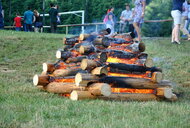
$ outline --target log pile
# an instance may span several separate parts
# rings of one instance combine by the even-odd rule
[[[162,69],[158,67],[155,67],[151,58],[149,58],[148,54],[144,53],[145,49],[145,44],[137,42],[133,40],[134,34],[132,33],[118,34],[111,37],[106,36],[111,31],[107,30],[103,30],[97,34],[93,33],[91,34],[80,34],[80,36],[76,36],[68,38],[63,38],[63,49],[56,51],[56,58],[59,60],[55,63],[43,63],[43,72],[39,75],[35,75],[33,78],[33,84],[40,89],[52,93],[56,93],[62,96],[68,97],[72,100],[94,99],[117,100],[131,100],[140,101],[159,100],[163,100],[176,101],[177,97],[172,91],[172,86],[171,82],[163,79]]]

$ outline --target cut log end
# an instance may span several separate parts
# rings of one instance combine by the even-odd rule
[[[84,40],[90,36],[90,34],[81,34],[80,33],[79,40],[83,41]]]
[[[151,68],[149,67],[153,67],[153,60],[149,58],[147,58],[144,65],[146,65],[144,66]]]
[[[61,51],[58,50],[56,53],[56,57],[57,59],[61,59]]]
[[[164,87],[165,88],[157,88],[157,93],[155,94],[159,97],[166,98],[167,99],[171,99],[173,95],[172,88],[168,88]]]
[[[49,82],[49,76],[45,75],[37,76],[39,75],[34,75],[33,80],[33,84],[36,86],[40,85],[44,86],[48,84]]]
[[[55,70],[54,65],[55,64],[46,63],[44,63],[42,64],[43,68],[43,72],[53,72]]]
[[[163,79],[163,74],[160,72],[154,72],[152,75],[152,81],[158,83],[160,83]]]
[[[81,68],[84,70],[86,70],[88,63],[88,59],[83,59],[81,63]]]
[[[75,77],[75,82],[76,86],[79,86],[81,81],[82,81],[82,77],[81,73],[77,73]]]
[[[96,96],[110,96],[111,94],[111,86],[109,84],[103,83],[94,83],[90,85],[89,84],[88,90],[90,93]]]
[[[97,67],[91,71],[91,74],[96,75],[108,75],[108,72],[107,67]]]
[[[140,52],[144,52],[146,48],[144,43],[140,43],[139,46],[139,50]]]
[[[65,36],[63,39],[63,44],[66,44],[66,40],[67,40]]]
[[[84,46],[80,46],[79,50],[80,54],[84,54],[85,52],[85,47]]]

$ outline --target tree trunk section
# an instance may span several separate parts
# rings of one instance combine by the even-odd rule
[[[70,99],[73,100],[77,100],[75,101],[80,100],[89,99],[93,99],[97,98],[97,97],[93,95],[88,91],[72,91],[71,96],[70,94]]]

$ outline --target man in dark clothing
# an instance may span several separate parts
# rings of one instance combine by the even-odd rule
[[[31,32],[32,30],[32,24],[34,19],[34,15],[32,11],[31,10],[31,6],[30,8],[29,6],[27,11],[25,11],[24,16],[24,22],[26,25],[26,30],[27,32]]]
[[[59,10],[55,9],[54,4],[51,3],[50,6],[51,7],[49,11],[50,20],[51,32],[52,33],[56,33],[57,25],[57,21],[58,11]]]

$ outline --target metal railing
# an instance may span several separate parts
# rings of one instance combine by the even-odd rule
[[[59,28],[64,28],[65,26],[65,34],[68,34],[69,30],[69,27],[74,27],[78,26],[82,27],[87,26],[95,26],[95,32],[99,31],[98,30],[98,25],[104,25],[104,23],[102,22],[98,23],[91,23],[79,24],[75,24],[61,25],[56,26]],[[172,19],[169,19],[165,20],[146,20],[145,23],[154,23],[165,22],[169,22],[174,21]],[[6,26],[3,28],[7,29],[11,29],[15,27],[13,26]],[[43,26],[43,28],[50,28],[50,26]],[[117,23],[119,23],[118,21]]]

